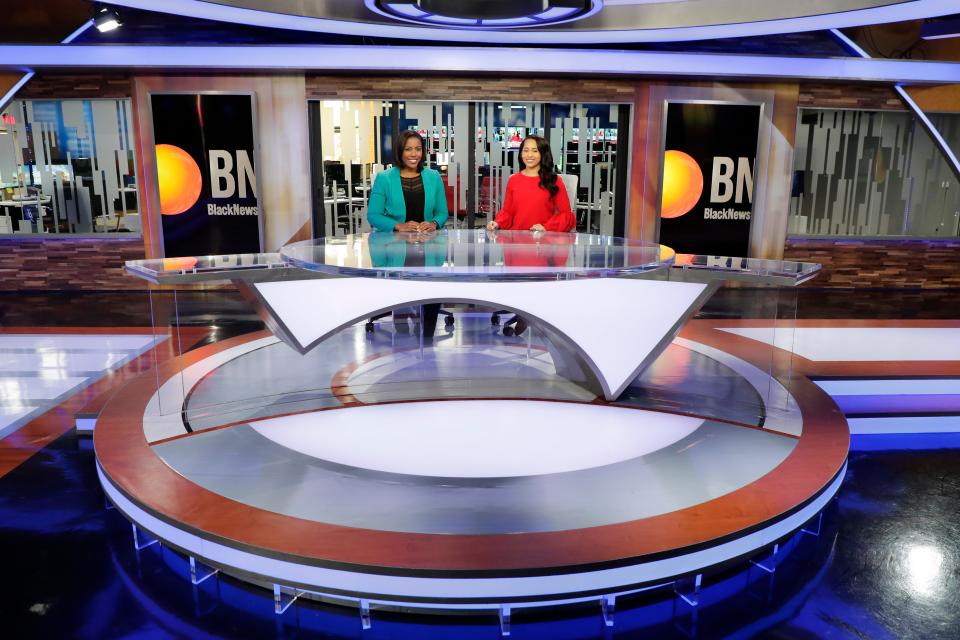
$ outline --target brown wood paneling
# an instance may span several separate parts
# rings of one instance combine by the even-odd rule
[[[143,240],[139,237],[118,239],[37,237],[0,237],[0,291],[55,290],[137,290],[146,288],[146,283],[124,274],[122,268],[125,261],[145,258]]]
[[[38,73],[16,95],[16,99],[105,99],[128,98],[132,96],[132,77],[128,74],[50,74]]]
[[[893,89],[891,85],[881,84],[817,83],[804,83],[800,85],[799,107],[839,108],[850,109],[879,110],[906,110],[905,106]]]
[[[927,240],[919,239],[824,239],[788,238],[783,259],[820,263],[823,267],[820,275],[805,286],[813,287],[946,289],[960,288],[960,239]]]
[[[578,102],[622,102],[633,103],[638,82],[612,79],[501,77],[427,76],[420,74],[412,76],[356,75],[349,76],[309,74],[305,77],[307,99],[391,99],[469,101],[512,100]]]

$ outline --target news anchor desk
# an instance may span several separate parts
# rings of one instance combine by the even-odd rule
[[[110,499],[140,532],[155,537],[209,568],[199,579],[219,571],[273,588],[278,615],[297,597],[322,597],[358,606],[366,626],[370,607],[492,609],[509,622],[510,608],[596,601],[609,613],[617,597],[670,583],[689,598],[704,570],[763,552],[816,516],[840,485],[849,441],[843,417],[813,383],[779,367],[784,350],[755,342],[689,320],[723,281],[740,280],[770,298],[817,275],[818,264],[680,255],[666,247],[606,236],[477,230],[416,234],[371,233],[295,243],[274,254],[177,258],[128,262],[127,273],[155,284],[172,285],[233,280],[270,328],[186,351],[134,382],[104,408],[94,431],[99,477]],[[368,319],[388,311],[439,302],[455,310],[454,325],[432,341],[390,330],[389,320],[372,335],[363,330]],[[497,309],[522,315],[531,328],[524,336],[504,337],[489,320]],[[155,330],[186,344],[179,312]],[[170,288],[150,293],[156,309],[177,296]],[[783,318],[773,317],[771,327],[783,330]]]

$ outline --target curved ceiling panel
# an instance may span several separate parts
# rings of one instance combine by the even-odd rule
[[[495,43],[590,44],[629,42],[675,41],[739,37],[846,27],[924,18],[956,13],[956,0],[795,0],[789,2],[746,3],[741,0],[594,0],[593,7],[579,19],[559,24],[496,29],[481,25],[482,15],[473,24],[446,24],[435,26],[411,23],[376,10],[377,0],[189,0],[167,0],[161,4],[148,0],[111,0],[112,4],[199,18],[267,27],[363,36],[404,39]]]

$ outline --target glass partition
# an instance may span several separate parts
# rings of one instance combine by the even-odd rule
[[[403,234],[387,247],[372,246],[367,237],[330,238],[293,245],[277,254],[129,262],[128,272],[165,287],[232,281],[244,295],[247,315],[258,314],[265,323],[241,332],[219,332],[216,312],[193,297],[167,287],[149,293],[157,337],[167,337],[180,359],[161,365],[156,372],[157,393],[145,423],[149,440],[156,441],[197,431],[342,406],[441,398],[524,398],[603,403],[593,378],[563,333],[520,311],[467,302],[469,295],[455,301],[385,307],[311,339],[301,340],[303,326],[319,324],[315,311],[326,306],[296,303],[296,318],[285,314],[253,287],[258,283],[295,284],[300,292],[331,292],[330,287],[299,288],[302,281],[336,276],[377,282],[389,288],[399,279],[473,282],[476,275],[505,288],[527,285],[508,281],[528,275],[540,280],[593,278],[600,287],[605,277],[636,278],[674,283],[678,286],[639,288],[653,313],[691,282],[704,287],[686,315],[670,316],[674,325],[614,403],[735,423],[798,436],[803,422],[794,395],[802,384],[804,341],[810,339],[798,325],[797,285],[817,274],[815,265],[790,262],[677,256],[638,243],[636,247],[591,242],[593,237],[572,235],[562,251],[529,233],[526,244],[503,246],[480,233],[452,230],[437,235],[447,244],[432,267],[430,247]],[[651,332],[653,325],[628,314],[597,311],[592,340],[627,345]],[[531,271],[517,270],[529,261]]]
[[[907,112],[812,109],[801,109],[798,123],[789,227],[789,233],[799,235],[957,237],[960,233],[960,187],[949,165],[929,135],[912,114]],[[933,114],[929,118],[953,150],[960,151],[960,114]]]
[[[0,126],[0,234],[42,234],[141,233],[139,194],[137,190],[131,107],[130,99],[98,100],[15,100],[3,111]]]
[[[626,156],[617,152],[629,139],[629,105],[614,104],[546,103],[513,101],[463,102],[327,100],[310,102],[314,147],[310,155],[317,177],[314,202],[315,214],[322,217],[323,235],[336,236],[370,230],[366,222],[367,197],[375,174],[394,165],[392,143],[398,131],[417,130],[427,143],[425,163],[443,175],[450,228],[483,227],[501,208],[508,178],[520,169],[519,149],[522,139],[529,134],[544,136],[550,143],[557,169],[568,189],[579,232],[623,235],[625,212]]]

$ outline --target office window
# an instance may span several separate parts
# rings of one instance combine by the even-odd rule
[[[541,135],[550,142],[557,171],[565,176],[564,183],[576,189],[569,196],[577,217],[577,230],[614,235],[623,235],[627,155],[617,153],[629,136],[629,106],[614,104],[569,104],[508,101],[504,102],[355,101],[311,101],[313,127],[319,127],[319,148],[311,149],[314,168],[322,168],[322,186],[318,185],[314,205],[323,209],[323,226],[327,235],[339,235],[365,230],[365,213],[370,185],[377,172],[394,165],[393,142],[397,131],[417,130],[426,142],[426,165],[439,171],[444,179],[451,228],[482,227],[501,209],[508,178],[521,169],[520,143],[527,134]]]
[[[949,165],[921,124],[909,112],[809,109],[800,109],[797,133],[789,231],[793,235],[957,237],[960,233],[960,189]],[[954,150],[960,150],[960,114],[933,114],[931,120]]]
[[[15,100],[3,112],[0,124],[0,234],[55,234],[140,233],[139,197],[135,177],[131,104],[130,99],[105,99],[101,100]]]

